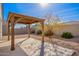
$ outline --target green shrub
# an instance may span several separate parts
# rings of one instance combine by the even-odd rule
[[[53,32],[49,30],[45,32],[45,36],[52,36],[53,34]]]
[[[31,30],[31,34],[34,34],[35,32],[35,30]]]
[[[73,35],[69,32],[63,32],[63,34],[61,36],[64,38],[68,39],[73,38]]]
[[[37,30],[36,33],[37,34],[42,34],[42,31],[41,30]]]

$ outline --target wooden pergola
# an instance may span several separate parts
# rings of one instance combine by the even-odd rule
[[[29,29],[28,32],[28,38],[30,38],[30,25],[34,23],[38,23],[39,22],[41,24],[42,28],[42,41],[44,41],[44,19],[37,18],[35,17],[27,16],[23,15],[10,12],[8,16],[8,40],[10,40],[10,32],[11,32],[11,50],[15,50],[15,43],[14,34],[14,30],[15,24],[19,23],[20,24],[28,24],[29,25],[28,28]],[[11,27],[11,31],[10,31],[10,27]]]

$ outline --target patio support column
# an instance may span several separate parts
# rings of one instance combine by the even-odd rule
[[[42,30],[42,36],[41,47],[40,52],[40,56],[44,56],[44,22],[41,22]]]
[[[30,24],[28,24],[28,38],[30,38],[30,34],[31,30],[30,28]]]
[[[10,24],[8,20],[8,34],[7,32],[8,36],[8,42],[10,39]]]
[[[13,20],[11,23],[11,49],[12,51],[15,50],[15,46],[14,37],[14,18],[12,18]]]
[[[44,22],[41,23],[42,27],[42,40],[44,43]]]

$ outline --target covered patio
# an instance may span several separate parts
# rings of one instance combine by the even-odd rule
[[[30,25],[35,23],[40,23],[42,28],[42,42],[44,42],[44,19],[36,18],[37,17],[25,16],[26,15],[16,14],[16,13],[13,13],[11,12],[9,13],[9,15],[8,15],[8,40],[10,40],[10,32],[11,32],[11,50],[15,50],[14,28],[16,24],[28,24],[28,38],[30,38],[30,30],[31,30],[30,27]],[[10,29],[10,28],[12,28]],[[11,30],[11,31],[10,31]]]

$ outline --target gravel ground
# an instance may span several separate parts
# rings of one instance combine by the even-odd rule
[[[65,48],[55,44],[52,44],[48,42],[43,42],[34,38],[30,38],[24,41],[24,42],[20,44],[20,47],[30,56],[69,56],[73,55],[73,54],[75,51],[71,49]],[[54,39],[55,39],[55,38],[54,37]]]
[[[76,51],[76,54],[74,55],[79,56],[79,43],[78,43],[79,42],[78,38],[79,39],[79,37],[73,38],[73,39],[70,39],[69,40],[67,39],[67,40],[65,40],[59,37],[54,37],[52,38],[53,43],[57,44],[56,44],[66,48],[72,49]],[[18,52],[20,52],[21,51],[23,54],[20,55],[28,55],[22,49],[18,50],[18,46],[16,45],[16,51],[18,51],[18,52],[14,52],[15,53],[9,54],[8,52],[12,52],[12,51],[10,51],[10,41],[7,41],[7,36],[3,36],[3,40],[2,39],[0,39],[0,54],[2,56],[3,55],[4,56],[4,55],[9,55],[9,56],[11,55],[14,54],[14,55],[19,55],[19,53]],[[15,38],[16,39],[16,43],[23,41],[21,39],[28,36],[27,35],[16,35]],[[41,41],[41,36],[37,36],[37,35],[31,35],[31,37]],[[45,40],[44,41],[50,42],[51,44],[52,42],[51,43],[49,38],[45,37]],[[54,38],[58,38],[54,40]],[[2,50],[4,53],[2,53]],[[7,53],[6,52],[7,52]],[[8,53],[8,54],[7,54]],[[16,54],[17,53],[17,54]]]

